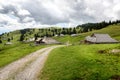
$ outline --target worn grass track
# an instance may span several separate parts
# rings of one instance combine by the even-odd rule
[[[0,80],[36,80],[38,75],[40,74],[37,74],[41,72],[40,71],[42,68],[46,59],[47,59],[47,57],[50,51],[55,48],[59,47],[61,46],[53,46],[45,48],[44,48],[40,50],[30,54],[30,55],[27,56],[8,65],[9,66],[6,66],[2,69],[0,71]]]

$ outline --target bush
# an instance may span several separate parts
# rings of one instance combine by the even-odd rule
[[[2,40],[0,40],[0,45],[2,42]]]
[[[99,50],[98,53],[104,54],[102,53],[107,53],[107,51],[105,50]]]
[[[11,40],[9,37],[7,41],[10,42]]]

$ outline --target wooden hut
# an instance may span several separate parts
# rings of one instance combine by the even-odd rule
[[[119,42],[111,37],[109,36],[111,35],[105,34],[92,34],[91,36],[87,36],[85,39],[85,43],[93,43],[97,44],[106,43],[117,43]]]

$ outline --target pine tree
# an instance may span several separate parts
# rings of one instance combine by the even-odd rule
[[[2,40],[0,40],[0,45],[2,42]]]
[[[77,32],[74,26],[73,30],[73,34],[77,34],[75,33]]]
[[[11,37],[11,40],[13,40],[13,37]]]
[[[24,39],[24,34],[21,34],[20,39],[20,41],[23,41]]]
[[[9,37],[7,41],[10,42],[11,40]]]
[[[36,41],[38,37],[38,34],[35,34],[34,37]]]

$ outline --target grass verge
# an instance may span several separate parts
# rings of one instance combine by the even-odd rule
[[[116,47],[120,47],[120,44],[95,44],[93,45],[83,45],[73,46],[58,48],[53,50],[49,56],[47,61],[42,71],[41,75],[40,80],[107,80],[111,78],[111,76],[118,75],[120,75],[120,56],[113,55],[109,54],[101,54],[97,52],[100,50],[111,49]]]
[[[42,48],[46,47],[46,45],[34,46],[30,46],[30,44],[26,44],[18,43],[20,44],[15,45],[17,44],[13,45],[9,45],[3,46],[3,44],[1,48],[0,46],[0,51],[1,49],[0,54],[0,67],[2,67],[10,63],[23,57],[31,53],[32,52],[33,52]]]

